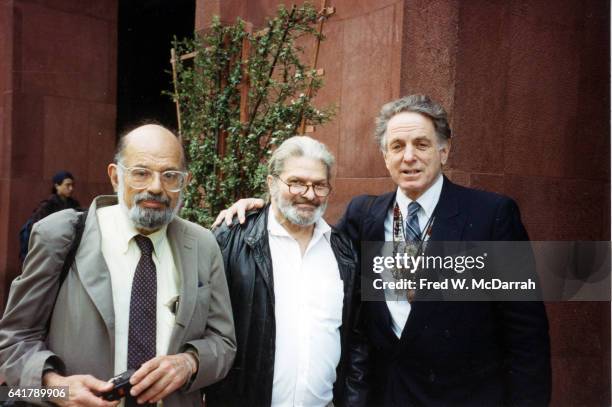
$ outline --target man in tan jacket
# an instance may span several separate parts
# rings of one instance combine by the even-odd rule
[[[161,126],[146,125],[133,130],[120,140],[115,162],[108,165],[108,174],[118,197],[102,196],[95,199],[88,212],[81,241],[73,265],[60,287],[59,277],[67,252],[75,236],[74,227],[80,215],[72,209],[58,212],[35,224],[23,273],[13,282],[4,316],[0,323],[0,375],[4,375],[9,386],[69,386],[69,400],[56,400],[57,404],[113,406],[119,402],[106,402],[99,395],[112,389],[107,379],[128,369],[136,370],[130,382],[133,386],[124,404],[164,402],[165,406],[200,406],[202,398],[198,390],[223,378],[231,366],[235,353],[235,340],[231,308],[221,255],[215,240],[208,230],[175,216],[181,204],[183,188],[189,180],[182,148],[175,135]]]

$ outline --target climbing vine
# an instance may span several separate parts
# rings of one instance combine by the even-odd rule
[[[254,33],[240,18],[233,25],[222,25],[217,17],[205,34],[173,43],[177,55],[192,55],[194,58],[175,58],[176,77],[174,97],[180,110],[180,129],[188,160],[188,166],[193,178],[186,190],[182,217],[208,226],[216,213],[241,197],[262,195],[265,191],[266,162],[275,147],[304,128],[304,123],[315,125],[326,123],[333,114],[333,106],[318,110],[311,101],[323,84],[321,77],[304,62],[304,44],[323,38],[316,30],[317,12],[310,4],[288,8],[281,6],[274,17],[268,19],[263,30]]]

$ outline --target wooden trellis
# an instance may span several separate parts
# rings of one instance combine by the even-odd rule
[[[241,59],[243,72],[240,87],[240,120],[243,125],[248,125],[249,109],[249,102],[248,98],[249,90],[249,81],[246,63],[250,54],[250,43],[247,36],[243,38]],[[323,32],[324,23],[329,17],[335,13],[335,8],[331,6],[327,6],[327,0],[321,0],[321,7],[318,13],[318,22],[317,31],[319,35],[316,40],[313,52],[312,67],[315,71],[315,75],[320,76],[324,75],[324,70],[317,67],[318,59],[320,48],[320,36]],[[172,74],[174,89],[174,102],[175,102],[179,136],[182,136],[181,111],[178,96],[177,62],[192,59],[196,56],[195,52],[177,56],[175,49],[171,48],[170,52],[171,56],[170,61],[172,68]],[[315,131],[314,126],[307,124],[303,116],[300,125],[297,130],[298,134],[311,133]],[[218,148],[219,153],[223,155],[225,151],[225,134],[220,137]],[[311,78],[306,93],[307,98],[311,98],[314,78]],[[245,25],[245,31],[250,34],[253,32],[253,24],[248,22]],[[268,29],[266,28],[255,33],[255,35],[265,35]]]

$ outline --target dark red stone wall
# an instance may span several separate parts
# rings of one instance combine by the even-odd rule
[[[52,174],[61,169],[70,170],[76,178],[76,196],[84,206],[96,195],[110,192],[104,169],[112,157],[115,140],[117,19],[117,0],[0,0],[0,7],[0,112],[0,278],[2,278],[1,303],[4,305],[7,286],[18,271],[18,230],[41,200],[50,195]]]
[[[610,199],[609,2],[597,0],[523,1],[469,0],[328,0],[338,11],[325,25],[326,40],[322,45],[319,66],[325,69],[325,85],[317,99],[320,104],[335,103],[339,112],[332,122],[316,130],[313,136],[328,144],[338,160],[334,194],[329,210],[329,221],[337,220],[351,196],[361,193],[381,193],[393,187],[372,137],[374,116],[384,102],[409,93],[429,93],[449,110],[454,136],[447,174],[459,184],[505,193],[518,201],[526,227],[533,240],[610,240]],[[548,303],[553,361],[553,406],[610,406],[610,303]],[[265,16],[273,13],[280,0],[197,0],[196,29],[204,29],[214,13],[229,23],[239,16],[261,27]]]
[[[341,215],[348,200],[358,192],[382,193],[394,185],[389,178],[380,153],[373,140],[373,119],[382,104],[400,95],[400,70],[401,62],[403,1],[393,0],[362,1],[346,0],[334,0],[327,3],[336,7],[336,13],[324,25],[325,40],[321,47],[318,66],[324,68],[325,85],[318,94],[316,102],[322,105],[334,104],[337,108],[337,114],[333,121],[321,127],[317,127],[313,136],[326,143],[337,158],[335,189],[328,210],[328,218],[333,221]],[[281,2],[274,0],[244,1],[198,0],[196,10],[196,30],[205,28],[213,14],[220,15],[222,21],[234,21],[238,16],[253,23],[257,28],[262,26],[266,16],[273,14]],[[312,60],[311,50],[305,54],[306,60]],[[286,0],[283,4],[290,6],[293,2]],[[313,1],[317,7],[321,1]]]
[[[563,0],[553,4],[544,1],[512,2],[472,1],[459,3],[457,44],[453,112],[453,125],[456,135],[451,166],[465,184],[500,192],[516,198],[526,226],[533,240],[610,240],[610,198],[609,59],[609,11],[607,2]],[[610,303],[547,303],[553,356],[554,405],[610,405]]]

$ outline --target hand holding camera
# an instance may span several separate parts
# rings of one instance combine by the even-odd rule
[[[113,385],[112,390],[100,394],[100,397],[107,401],[112,401],[119,400],[127,395],[132,386],[130,380],[135,371],[134,369],[130,369],[116,376],[109,380]]]

